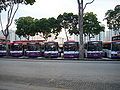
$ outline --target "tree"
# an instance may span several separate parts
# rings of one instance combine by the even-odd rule
[[[83,32],[84,36],[89,36],[89,40],[92,36],[93,38],[96,34],[97,35],[102,31],[104,31],[105,27],[99,22],[96,16],[97,15],[92,12],[86,12],[88,13],[84,13],[83,18],[84,19],[83,22]],[[78,29],[73,29],[72,31],[71,29],[71,34],[79,35],[79,33]],[[78,23],[77,22],[77,24],[78,24]],[[76,26],[77,26],[77,25],[76,24]]]
[[[34,4],[35,0],[1,0],[0,3],[0,23],[3,35],[5,36],[6,40],[9,38],[7,38],[9,34],[9,28],[11,25],[13,21],[13,19],[19,7],[20,2],[21,3],[30,4],[30,5]],[[1,14],[3,10],[5,10],[7,14],[7,23],[5,28],[3,28],[1,16]],[[15,3],[17,5],[15,8]]]
[[[41,36],[46,40],[49,38],[47,37],[51,37],[51,27],[49,22],[48,19],[44,18],[43,18],[39,20],[38,21],[36,18],[35,27],[38,33],[40,33]]]
[[[61,27],[59,19],[55,19],[54,17],[48,19],[50,26],[51,30],[51,34],[52,32],[55,36],[55,39],[57,39],[57,37],[61,31],[62,27]]]
[[[15,23],[17,27],[15,28],[17,28],[16,33],[19,37],[23,36],[24,37],[28,40],[29,40],[30,36],[35,36],[36,32],[35,30],[35,26],[34,22],[35,22],[34,18],[30,17],[30,16],[26,17],[20,17],[20,18],[15,20]]]
[[[15,32],[16,36],[17,34],[21,41],[21,39],[22,35],[23,37],[24,31],[22,30],[18,30],[18,28]]]
[[[84,19],[83,24],[83,32],[85,36],[89,36],[89,41],[90,39],[90,38],[96,36],[94,35],[98,35],[100,32],[104,31],[105,27],[103,26],[102,25],[98,20],[96,16],[97,15],[92,12],[88,12],[84,14],[83,19]]]
[[[114,9],[115,10],[108,10],[105,14],[105,20],[107,20],[107,25],[109,29],[115,31],[116,33],[114,34],[117,34],[117,31],[120,35],[120,5],[116,5]]]
[[[13,21],[15,15],[19,7],[19,5],[20,3],[29,4],[31,5],[34,4],[35,0],[0,0],[0,24],[3,35],[5,36],[6,42],[8,41],[9,29],[9,28],[11,25]],[[6,16],[7,19],[7,22],[5,27],[3,27],[2,21],[1,14],[3,10],[5,10],[7,14],[7,18]],[[7,57],[9,53],[8,43],[6,46],[7,53]]]
[[[36,32],[40,34],[40,36],[41,36],[46,40],[47,40],[49,36],[50,38],[53,33],[55,36],[55,40],[59,34],[61,30],[60,21],[56,19],[53,17],[52,17],[50,18],[46,19],[48,18],[43,18],[39,20],[37,18],[35,21],[35,28]]]
[[[51,37],[51,34],[54,34],[56,39],[59,34],[61,30],[60,24],[59,21],[54,18],[54,17],[46,19],[47,18],[38,19],[40,20],[36,19],[35,19],[31,17],[20,17],[20,18],[15,20],[16,23],[15,23],[17,27],[16,33],[21,39],[21,35],[22,36],[29,40],[30,35],[31,36],[34,36],[40,34],[40,36],[44,38],[46,40],[49,38],[47,37]]]
[[[77,23],[78,19],[78,16],[73,14],[74,13],[63,13],[63,15],[60,14],[57,18],[60,22],[61,27],[64,28],[67,40],[69,40],[68,37],[68,31],[71,35],[73,29],[76,29],[77,26],[76,26],[78,22]]]
[[[80,54],[79,58],[83,59],[84,57],[84,49],[83,36],[83,13],[87,5],[93,3],[95,1],[93,0],[90,2],[86,3],[84,7],[83,6],[83,0],[79,1],[81,0],[77,0],[78,6],[78,24],[79,36],[80,40],[79,49]]]

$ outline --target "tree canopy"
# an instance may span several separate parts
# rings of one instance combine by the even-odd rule
[[[35,29],[34,26],[35,28],[34,23],[34,18],[33,18],[29,16],[27,17],[20,17],[20,18],[15,20],[15,23],[17,27],[15,28],[17,28],[16,33],[20,38],[22,36],[29,40],[30,35],[31,36],[34,36],[36,32],[33,30]]]
[[[65,30],[65,32],[67,40],[68,40],[68,31],[70,35],[71,34],[72,34],[74,30],[74,34],[76,32],[78,21],[78,16],[73,14],[74,13],[63,13],[63,15],[60,14],[57,18],[60,22],[61,27]]]
[[[30,36],[33,36],[38,35],[38,34],[46,40],[49,38],[47,37],[51,37],[51,34],[54,34],[56,39],[59,34],[61,30],[60,24],[58,20],[52,17],[47,19],[48,18],[35,19],[31,17],[19,17],[21,18],[14,20],[16,21],[17,31],[16,29],[16,34],[20,37],[22,36],[28,39],[29,39]]]
[[[85,36],[89,36],[89,38],[94,37],[94,36],[99,34],[100,32],[104,31],[105,27],[98,21],[96,14],[95,14],[92,12],[88,12],[84,14],[83,19],[84,19],[83,24],[83,32]]]
[[[78,26],[78,15],[74,15],[73,13],[63,13],[62,15],[60,14],[57,18],[56,20],[54,17],[53,17],[46,19],[48,18],[34,19],[31,17],[22,17],[16,20],[17,29],[16,33],[19,37],[23,36],[24,37],[33,36],[37,34],[38,34],[44,38],[45,40],[49,39],[47,38],[52,36],[50,35],[55,35],[55,38],[57,38],[57,37],[61,31],[62,29],[62,27],[65,31],[65,33],[68,40],[68,34],[67,36],[68,32],[70,35],[75,34],[75,35],[79,35]],[[105,27],[101,25],[101,24],[98,20],[96,16],[97,15],[92,12],[87,12],[86,14],[85,12],[83,19],[84,17],[83,27],[84,31],[84,35],[87,36],[89,36],[89,38],[94,37],[94,35],[98,35],[101,31],[104,31]]]
[[[9,34],[9,28],[11,25],[13,21],[13,19],[19,7],[19,5],[20,3],[29,4],[31,5],[34,4],[35,0],[0,0],[0,24],[3,35],[6,37],[6,40]],[[5,29],[2,24],[3,23],[2,20],[1,15],[3,14],[1,14],[3,10],[5,10],[7,14],[6,18],[8,19],[6,19],[7,21]]]
[[[105,28],[98,20],[96,14],[95,14],[92,12],[86,12],[88,13],[84,13],[83,18],[83,33],[85,36],[89,36],[89,38],[94,37],[96,35],[98,35],[102,30],[103,32]],[[69,31],[70,34],[73,35],[71,34],[79,35],[79,32],[77,27],[78,23],[77,19],[78,17],[77,15],[76,18],[73,24],[74,27]]]
[[[30,4],[30,5],[34,4],[35,0],[0,0],[0,13],[3,9],[4,10],[6,11],[7,7],[11,6],[12,5],[22,3],[26,4]]]
[[[120,5],[116,5],[113,11],[112,9],[107,11],[105,14],[105,20],[107,20],[107,24],[108,28],[119,33],[120,35]]]

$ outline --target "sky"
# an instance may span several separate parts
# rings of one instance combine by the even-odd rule
[[[63,14],[65,12],[69,13],[71,12],[75,14],[78,14],[78,7],[77,0],[36,0],[35,4],[31,6],[32,5],[20,5],[20,6],[16,14],[14,19],[18,19],[20,17],[30,16],[38,19],[45,18],[54,17],[56,18],[59,14]],[[97,17],[99,21],[106,25],[106,22],[104,21],[103,20],[105,16],[105,12],[110,9],[114,9],[115,6],[119,4],[120,4],[120,0],[96,0],[91,4],[89,4],[86,8],[84,12],[92,12],[98,15],[97,16]],[[5,15],[7,14],[3,13],[2,16],[4,24],[4,26],[6,22]],[[15,29],[15,25],[13,20],[12,26],[9,28]],[[90,0],[84,0],[84,5],[87,2],[92,1]]]

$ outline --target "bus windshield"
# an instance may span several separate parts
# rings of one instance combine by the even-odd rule
[[[18,45],[12,45],[11,48],[12,51],[18,51],[22,50],[22,45],[16,44]]]
[[[87,50],[90,51],[102,51],[102,42],[88,42],[88,46]]]
[[[0,44],[0,50],[6,50],[6,45]]]
[[[120,42],[113,42],[112,45],[112,51],[120,51]]]
[[[57,51],[58,49],[58,44],[56,43],[46,43],[45,46],[45,51]]]
[[[111,43],[103,43],[103,49],[106,49],[111,50]]]
[[[27,50],[30,51],[39,51],[40,49],[40,45],[38,44],[28,44],[28,46]]]
[[[78,51],[79,49],[79,44],[76,42],[66,42],[64,45],[64,51]]]

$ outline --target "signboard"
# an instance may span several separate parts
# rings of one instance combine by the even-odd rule
[[[114,36],[112,37],[112,41],[120,40],[120,35],[116,36]]]

